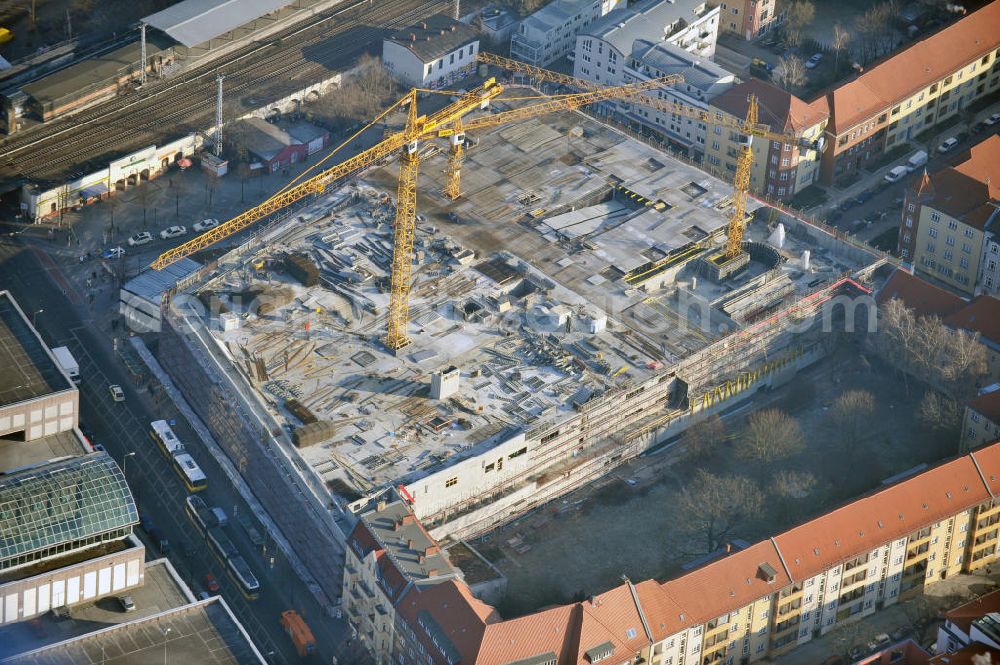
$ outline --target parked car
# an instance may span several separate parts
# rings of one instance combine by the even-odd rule
[[[135,610],[136,606],[133,599],[129,594],[125,596],[121,596],[117,599],[121,608],[123,612],[131,612]]]
[[[812,69],[818,66],[823,57],[823,53],[814,53],[805,63],[805,67],[808,69]]]
[[[129,246],[136,246],[146,244],[152,241],[153,239],[152,235],[148,232],[143,231],[135,234],[129,237],[128,242]]]
[[[908,174],[910,170],[905,166],[896,166],[889,171],[884,177],[884,180],[889,183],[894,183],[898,181]]]
[[[125,395],[120,385],[116,384],[109,385],[109,391],[114,402],[125,402]]]
[[[208,218],[194,224],[193,229],[197,234],[204,231],[215,227],[219,225],[219,221],[216,219]]]
[[[197,593],[198,600],[202,601],[210,599],[212,597],[210,593],[206,591],[201,591]]]
[[[170,239],[185,235],[187,231],[186,227],[177,225],[175,225],[161,231],[160,234],[161,239]]]
[[[1000,113],[995,113],[990,116],[984,120],[984,124],[988,126],[993,126],[1000,123]]]
[[[953,137],[950,137],[940,144],[937,149],[941,154],[946,153],[951,150],[958,145],[959,142],[957,138]]]
[[[855,204],[861,205],[865,203],[872,198],[873,194],[868,191],[866,191],[859,194],[855,199]]]
[[[205,587],[209,592],[214,593],[218,593],[221,589],[220,585],[214,576],[210,573],[205,575],[203,579]]]
[[[119,258],[125,254],[125,250],[121,246],[112,248],[105,249],[102,253],[102,258],[108,259],[112,259]]]

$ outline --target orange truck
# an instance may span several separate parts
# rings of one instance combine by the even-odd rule
[[[315,639],[311,630],[305,622],[297,612],[293,610],[287,610],[281,613],[281,624],[292,640],[299,656],[304,658],[315,653]]]

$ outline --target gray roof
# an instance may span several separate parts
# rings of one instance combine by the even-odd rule
[[[12,404],[73,388],[32,327],[25,315],[7,291],[0,291],[0,386],[0,406]]]
[[[256,117],[252,117],[237,122],[237,127],[245,131],[243,139],[248,151],[264,160],[270,160],[277,156],[284,148],[294,145],[306,145],[311,141],[324,135],[326,130],[307,123],[297,123],[286,128]]]
[[[361,519],[368,531],[388,555],[397,570],[408,580],[418,583],[441,581],[441,577],[453,577],[458,576],[447,555],[429,535],[402,501],[396,501],[381,509],[364,514]],[[437,571],[436,577],[431,578],[428,573],[433,570]],[[431,554],[425,553],[431,548]]]
[[[103,662],[109,665],[136,665],[160,662],[163,658],[172,663],[195,663],[209,665],[262,665],[266,662],[223,600],[217,597],[172,609],[125,623],[117,624],[12,657],[3,661],[7,665],[62,665]]]
[[[121,470],[113,459],[103,452],[73,458],[0,476],[0,567],[13,558],[90,538],[132,526],[138,522],[137,508]]]
[[[584,8],[592,4],[594,0],[554,0],[524,19],[523,23],[532,28],[544,32],[548,32],[567,22]]]
[[[403,46],[411,51],[423,62],[427,63],[478,40],[475,31],[467,25],[442,14],[436,14],[426,18],[424,21],[396,33],[387,39]]]
[[[107,85],[109,81],[124,71],[139,72],[141,57],[141,45],[136,41],[79,62],[45,76],[21,87],[25,93],[40,103],[54,102],[70,95],[77,95],[91,87]],[[169,40],[161,36],[149,35],[147,41],[147,57],[151,58],[169,47]]]
[[[635,40],[632,46],[632,58],[647,66],[655,68],[664,75],[673,75],[678,74],[684,76],[684,83],[705,92],[707,99],[726,90],[735,84],[735,76],[709,59],[697,56],[673,44],[666,42],[654,42],[646,40]]]
[[[630,53],[633,42],[638,39],[660,41],[675,30],[664,30],[683,18],[689,25],[701,16],[694,11],[705,4],[705,0],[645,0],[627,8],[614,10],[596,21],[586,30],[581,33],[599,38],[612,45],[624,54]]]
[[[122,289],[149,301],[158,302],[164,293],[175,286],[179,280],[192,274],[201,268],[201,264],[189,258],[183,258],[159,271],[153,270],[147,270],[124,284]]]
[[[291,0],[184,0],[165,9],[145,17],[143,21],[167,34],[185,46],[190,47],[201,44],[285,6],[291,3]]]

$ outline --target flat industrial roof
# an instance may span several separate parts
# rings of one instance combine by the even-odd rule
[[[73,622],[58,622],[48,615],[41,617],[41,638],[24,622],[3,627],[0,632],[0,663],[24,665],[58,665],[99,662],[109,665],[136,665],[160,662],[165,652],[167,661],[213,665],[262,665],[266,662],[220,596],[189,604],[188,594],[164,560],[147,563],[143,586],[129,591],[136,606],[135,612],[124,613],[106,599],[85,605],[72,607]],[[101,630],[93,631],[94,626],[103,626]]]
[[[114,85],[114,76],[123,70],[130,68],[137,72],[141,58],[141,44],[137,41],[103,54],[89,58],[22,86],[21,90],[40,103],[53,102],[100,84]],[[147,35],[147,58],[171,47],[166,39],[153,35]]]
[[[190,47],[203,43],[290,4],[290,0],[185,0],[144,18],[144,22],[162,31],[185,46]]]
[[[68,430],[25,442],[9,439],[0,436],[0,473],[6,473],[12,470],[21,468],[59,458],[81,455],[90,452],[90,448],[79,438],[74,430]]]
[[[0,407],[68,389],[73,387],[46,349],[22,310],[7,291],[1,291],[0,296],[0,365],[4,370],[0,375]]]

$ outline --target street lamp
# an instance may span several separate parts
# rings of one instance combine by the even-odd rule
[[[164,665],[167,665],[167,637],[170,632],[172,632],[172,628],[168,627],[163,633],[164,639],[164,657],[163,661]]]
[[[39,309],[35,311],[34,311],[32,315],[32,326],[36,328],[36,318],[38,314],[43,313],[44,313],[44,309]]]
[[[123,475],[127,482],[127,467],[126,465],[128,458],[136,456],[136,451],[126,453],[123,457],[122,464]]]

